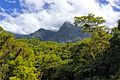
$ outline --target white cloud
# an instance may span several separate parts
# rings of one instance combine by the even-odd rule
[[[41,9],[44,4],[44,0],[21,0],[21,5],[29,8],[34,8],[38,10]]]
[[[74,16],[88,15],[86,14],[91,13],[92,13],[96,15],[97,16],[101,16],[107,21],[106,24],[110,27],[114,27],[117,20],[120,16],[120,13],[118,12],[113,11],[112,7],[113,5],[116,6],[115,1],[113,0],[109,0],[111,4],[105,5],[101,7],[99,5],[96,1],[97,0],[20,0],[21,2],[21,6],[27,7],[30,11],[31,10],[30,12],[25,10],[22,11],[24,11],[23,14],[21,14],[16,12],[13,14],[17,14],[18,15],[17,17],[13,17],[7,14],[3,13],[2,13],[5,17],[6,15],[6,19],[1,22],[0,23],[4,28],[5,29],[12,32],[22,34],[29,34],[41,28],[43,28],[51,30],[58,30],[61,25],[62,25],[64,21],[69,21],[73,22],[74,20],[73,21]],[[47,7],[50,7],[50,9],[46,9],[46,11],[43,7],[45,3],[47,3]],[[54,3],[55,4],[50,4],[50,3]]]

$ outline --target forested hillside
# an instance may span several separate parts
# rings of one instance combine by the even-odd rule
[[[83,28],[82,33],[86,32],[90,34],[92,36],[91,37],[72,43],[72,42],[61,44],[63,43],[59,43],[50,41],[41,41],[37,39],[32,38],[30,39],[17,39],[10,33],[4,30],[0,27],[0,80],[120,80],[120,20],[118,20],[118,26],[112,29],[107,28],[104,24],[105,20],[101,17],[97,17],[92,14],[89,14],[86,16],[75,17],[75,25],[80,26]]]

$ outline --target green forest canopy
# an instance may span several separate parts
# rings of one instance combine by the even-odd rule
[[[110,30],[104,25],[102,24],[106,21],[101,17],[96,17],[92,14],[89,14],[85,16],[75,17],[75,24],[83,27],[83,32],[87,32],[92,35],[90,36],[92,37],[73,43],[67,43],[63,44],[55,42],[47,41],[44,42],[37,39],[16,39],[11,33],[4,31],[0,26],[0,80],[120,80],[120,20],[118,20],[118,26],[112,29],[111,28],[111,32],[107,32]]]

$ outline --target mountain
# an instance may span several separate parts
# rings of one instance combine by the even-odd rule
[[[34,38],[32,37],[37,38],[44,41],[52,41],[64,43],[65,42],[73,42],[79,40],[81,40],[90,36],[88,33],[86,33],[82,32],[82,28],[80,27],[75,27],[75,25],[71,24],[71,23],[67,21],[65,22],[64,23],[57,32],[52,31],[48,30],[46,30],[42,28],[37,31],[35,31],[35,32],[28,35],[15,35],[17,39],[18,38]]]
[[[45,40],[45,41],[50,39],[55,33],[56,35],[56,32],[48,30],[46,30],[42,28],[40,29],[39,30],[34,32],[35,33],[30,34],[29,36],[37,38],[41,40]]]
[[[38,30],[33,33],[32,33],[28,35],[14,34],[16,38],[37,38],[44,41],[48,40],[49,38],[53,36],[56,32],[48,30],[46,30],[42,28]]]
[[[89,36],[87,33],[85,33],[81,32],[82,28],[78,27],[76,27],[72,24],[70,22],[66,21],[61,27],[55,35],[48,40],[60,42],[73,42],[74,41],[83,39]]]

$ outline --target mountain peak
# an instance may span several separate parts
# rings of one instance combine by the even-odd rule
[[[63,43],[66,42],[70,42],[79,40],[89,37],[89,35],[85,33],[83,33],[81,32],[82,28],[78,27],[74,27],[76,26],[68,21],[65,21],[64,23],[57,32],[52,31],[48,30],[42,28],[35,32],[27,36],[30,37],[28,38],[34,37],[44,41],[54,41]]]
[[[65,27],[69,27],[74,25],[68,21],[65,21],[62,26],[63,27],[64,26]]]
[[[68,21],[65,21],[58,31],[59,31],[63,30],[61,31],[68,29],[72,27],[73,27],[75,26]]]
[[[63,25],[67,25],[72,23],[68,21],[65,21]]]
[[[43,28],[41,28],[37,31],[45,31],[45,29]]]

